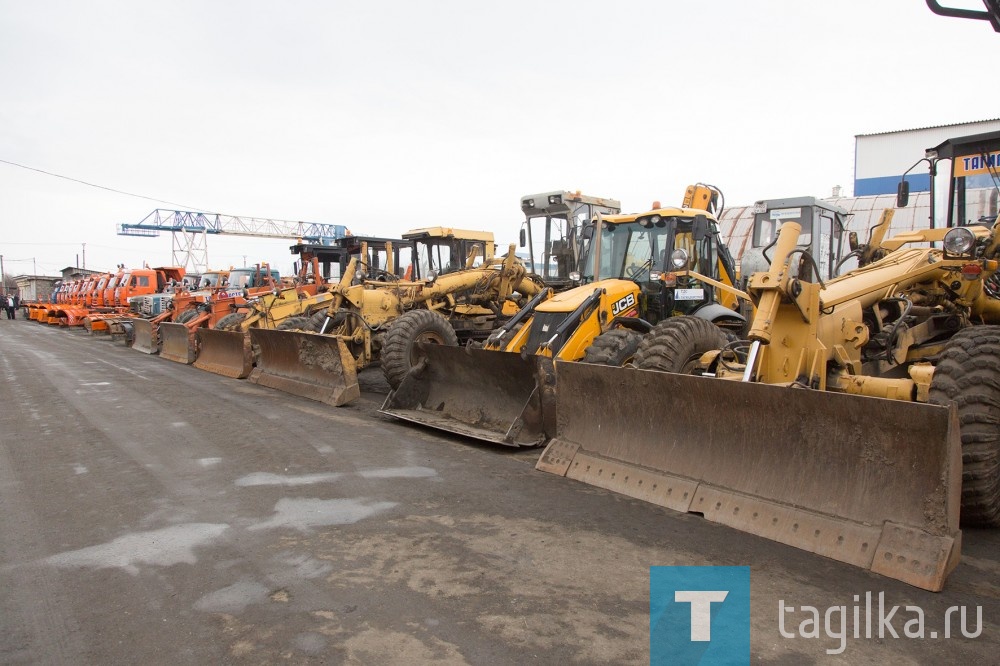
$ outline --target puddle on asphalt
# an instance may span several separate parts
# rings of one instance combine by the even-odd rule
[[[328,473],[320,473],[292,476],[261,472],[247,475],[236,480],[235,484],[242,487],[276,485],[289,486],[307,485],[332,481],[342,477],[341,473],[332,472]]]
[[[45,559],[46,563],[60,567],[122,568],[133,576],[139,573],[138,564],[147,564],[159,566],[169,566],[180,563],[193,564],[197,562],[193,549],[197,546],[205,545],[213,541],[230,527],[226,524],[188,523],[151,531],[127,534],[107,543],[58,554]]]
[[[194,608],[199,611],[224,613],[240,613],[249,605],[263,602],[268,599],[269,589],[260,583],[249,581],[241,581],[229,586],[204,595],[195,602]]]
[[[397,506],[397,502],[372,502],[364,498],[354,499],[340,499],[326,500],[307,498],[283,498],[276,503],[272,519],[247,527],[249,531],[286,527],[306,531],[314,527],[352,524],[381,512]]]

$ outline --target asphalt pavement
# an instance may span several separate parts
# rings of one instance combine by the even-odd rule
[[[512,452],[415,427],[376,413],[387,389],[377,369],[362,372],[362,399],[338,409],[136,352],[102,337],[22,320],[0,320],[0,664],[203,664],[214,663],[397,664],[648,663],[650,565],[750,565],[753,664],[1000,664],[1000,535],[995,531],[965,531],[962,561],[942,593],[930,593],[849,566],[533,469],[539,450]],[[885,604],[922,608],[928,634],[950,616],[953,638],[859,637],[841,641],[826,634],[812,639],[806,611],[788,612],[782,637],[778,605],[855,608],[867,593],[884,593]],[[952,606],[966,606],[969,634],[981,609],[981,634],[962,638]],[[902,635],[902,609],[894,627]]]

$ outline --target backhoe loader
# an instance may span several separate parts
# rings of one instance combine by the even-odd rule
[[[882,239],[884,229],[873,229],[873,247],[859,254],[880,258],[830,280],[808,278],[819,262],[810,251],[799,248],[800,224],[785,220],[771,249],[769,270],[751,275],[747,289],[757,309],[745,339],[726,341],[695,318],[683,317],[657,324],[637,350],[633,370],[557,363],[559,420],[555,435],[536,467],[683,511],[890,576],[929,590],[939,590],[960,556],[960,526],[1000,526],[1000,248],[1000,230],[993,219],[963,227],[964,195],[970,180],[984,176],[1000,187],[995,165],[1000,158],[1000,132],[949,140],[927,151],[932,170],[942,158],[953,161],[948,225]],[[634,396],[669,396],[669,409],[658,411]],[[726,405],[720,417],[705,418],[705,405]],[[897,206],[907,203],[904,185]]]
[[[398,418],[500,444],[515,446],[536,446],[545,443],[555,428],[553,359],[615,365],[630,363],[644,335],[660,320],[689,313],[736,337],[746,325],[746,316],[738,304],[747,297],[735,287],[735,264],[719,237],[715,214],[720,211],[721,195],[717,188],[700,184],[688,187],[681,208],[659,207],[640,214],[605,216],[601,214],[583,229],[588,244],[583,271],[572,276],[581,286],[553,295],[551,289],[542,292],[485,340],[482,349],[427,347],[424,361],[407,374],[386,400],[381,410]]]
[[[343,279],[332,290],[333,297],[324,312],[310,319],[291,320],[274,330],[253,330],[250,338],[259,352],[258,364],[249,379],[253,382],[338,406],[360,397],[357,372],[379,361],[390,386],[396,386],[422,356],[419,343],[449,346],[485,338],[507,317],[515,313],[525,301],[543,290],[536,280],[529,278],[511,245],[505,258],[494,258],[491,238],[484,262],[478,249],[456,247],[446,262],[425,244],[439,245],[440,234],[436,230],[429,235],[403,234],[414,239],[414,263],[409,272],[419,278],[392,282],[370,281],[353,284],[350,278],[357,260],[353,258]],[[464,267],[448,271],[447,264],[456,265],[459,253],[469,250]]]

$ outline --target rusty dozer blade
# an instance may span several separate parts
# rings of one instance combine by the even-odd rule
[[[396,390],[390,393],[380,411],[398,418],[442,430],[494,443],[518,447],[538,446],[546,442],[554,420],[553,376],[551,359],[534,356],[523,357],[519,354],[462,347],[421,344],[425,359],[413,367]]]
[[[159,323],[160,357],[172,361],[185,364],[190,364],[194,363],[196,356],[195,331],[191,330],[184,324],[169,322]]]
[[[158,324],[144,318],[136,318],[132,321],[133,327],[133,332],[132,349],[147,354],[159,354],[158,328]]]
[[[198,343],[198,353],[193,365],[197,368],[232,378],[244,379],[249,375],[253,367],[253,360],[248,333],[241,331],[230,331],[201,328],[196,332]]]
[[[265,329],[250,329],[251,344],[259,350],[257,365],[247,379],[251,382],[322,402],[334,406],[344,405],[360,397],[360,391],[355,360],[346,345],[339,337],[301,332]]]
[[[940,591],[960,552],[959,509],[961,485],[961,459],[957,416],[954,408],[793,388],[585,364],[557,363],[559,420],[556,433],[535,467],[682,512],[698,513],[712,521],[860,567],[932,591]]]

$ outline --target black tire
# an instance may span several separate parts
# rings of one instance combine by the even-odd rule
[[[679,316],[662,321],[644,336],[635,357],[635,368],[683,374],[695,374],[701,370],[698,360],[705,352],[722,349],[727,343],[727,338],[724,332],[710,321],[694,316]]]
[[[193,309],[187,309],[179,314],[175,319],[174,317],[173,323],[183,324],[197,317],[198,315],[198,311]]]
[[[276,326],[276,329],[284,331],[292,330],[299,331],[314,332],[314,330],[311,319],[305,316],[293,316],[285,319]]]
[[[954,401],[958,411],[963,458],[961,520],[965,526],[988,527],[1000,527],[1000,326],[975,326],[961,331],[950,339],[935,368],[929,395],[930,403],[945,405]]]
[[[391,388],[396,389],[409,371],[419,361],[420,351],[417,342],[421,341],[452,346],[458,346],[457,336],[451,325],[443,316],[428,310],[412,310],[393,320],[385,336],[381,354],[381,366],[385,377]]]
[[[240,323],[245,319],[246,315],[243,313],[232,313],[227,315],[226,315],[216,322],[214,329],[219,330],[234,330],[238,328]]]
[[[628,329],[620,328],[610,330],[598,335],[586,349],[581,362],[619,367],[632,363],[643,338],[641,333]]]

